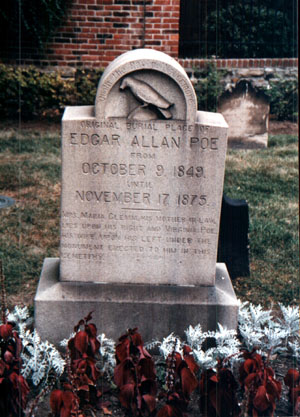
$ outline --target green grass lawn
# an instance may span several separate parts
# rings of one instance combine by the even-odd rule
[[[290,135],[270,136],[268,149],[259,150],[229,150],[227,156],[224,192],[232,198],[245,198],[249,206],[250,228],[249,234],[250,248],[250,264],[251,276],[247,278],[239,278],[235,280],[234,284],[237,295],[242,299],[257,303],[268,305],[273,301],[279,301],[285,303],[297,303],[299,298],[299,242],[298,227],[299,223],[298,212],[298,138]]]
[[[14,206],[1,210],[0,241],[0,256],[3,261],[3,267],[6,278],[6,286],[9,297],[9,304],[13,304],[23,302],[32,306],[43,260],[47,256],[58,256],[59,236],[60,173],[60,139],[58,134],[46,133],[41,134],[34,132],[18,133],[13,130],[0,133],[0,194],[14,198],[17,202]]]
[[[272,301],[279,301],[286,304],[297,303],[299,298],[298,253],[298,155],[297,136],[279,135],[270,137],[268,149],[257,150],[229,150],[227,156],[224,192],[230,197],[246,199],[249,205],[250,217],[250,242],[251,276],[238,278],[233,281],[238,298],[269,306]],[[1,221],[0,228],[0,257],[3,261],[9,304],[25,303],[31,307],[44,257],[58,256],[59,236],[60,172],[60,138],[58,133],[30,131],[7,130],[0,130],[0,195],[10,196],[16,200],[15,206],[0,210]]]

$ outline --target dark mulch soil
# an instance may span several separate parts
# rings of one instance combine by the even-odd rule
[[[288,121],[282,121],[270,120],[269,125],[269,134],[274,135],[285,134],[294,135],[298,135],[299,130],[298,129],[298,125],[299,124]]]

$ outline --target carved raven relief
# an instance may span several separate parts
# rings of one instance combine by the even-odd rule
[[[168,119],[172,119],[172,114],[169,109],[175,103],[171,103],[146,82],[137,79],[132,76],[127,76],[121,81],[120,88],[122,90],[128,88],[137,100],[143,104],[135,108],[128,114],[127,118],[130,119],[144,120],[151,119],[157,119],[161,118]]]

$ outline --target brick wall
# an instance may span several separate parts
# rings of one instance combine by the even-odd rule
[[[19,52],[17,44],[16,47],[15,59],[5,59],[2,53],[3,62],[27,65],[31,64],[48,67],[57,66],[61,68],[92,67],[100,67],[104,68],[114,59],[121,54],[129,50],[144,47],[152,48],[163,51],[173,57],[178,58],[179,30],[180,6],[180,0],[70,0],[71,5],[62,26],[58,27],[52,39],[45,47],[45,53],[42,59],[37,50],[24,46]],[[217,68],[262,68],[271,67],[283,68],[287,67],[294,68],[298,66],[298,60],[289,58],[273,59],[219,59],[215,60]],[[204,67],[207,61],[203,59],[177,59],[186,71]]]
[[[121,54],[129,50],[144,47],[154,48],[162,51],[174,57],[178,56],[180,0],[72,0],[72,5],[69,10],[67,17],[63,25],[58,29],[46,48],[46,56],[41,60],[24,53],[22,64],[30,64],[60,66],[106,67],[108,63]]]

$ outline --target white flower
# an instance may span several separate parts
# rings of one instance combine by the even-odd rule
[[[116,365],[115,352],[115,342],[111,339],[106,337],[106,336],[103,332],[100,336],[99,334],[97,338],[98,339],[100,343],[100,347],[99,351],[101,356],[100,363],[100,370],[104,373],[109,374],[107,375],[112,376],[114,372],[114,369]]]
[[[164,356],[165,360],[174,350],[182,355],[183,353],[182,347],[183,347],[182,343],[179,337],[175,336],[174,333],[172,333],[165,338],[164,338],[159,347],[160,353]]]
[[[208,369],[213,368],[217,365],[217,361],[213,354],[213,349],[210,349],[206,351],[200,350],[195,349],[194,351],[193,349],[193,353],[197,362],[202,370],[204,369]]]
[[[198,324],[194,327],[190,325],[186,331],[185,329],[185,333],[187,338],[187,344],[193,349],[200,349],[202,345],[206,338],[206,335],[202,332],[202,328],[200,324]]]
[[[21,355],[23,361],[22,374],[26,380],[30,378],[35,386],[39,385],[41,382],[45,387],[47,384],[49,375],[51,371],[58,377],[62,375],[65,366],[65,362],[53,344],[52,344],[47,341],[42,342],[38,333],[35,329],[32,333],[28,330],[21,336],[24,349]]]

